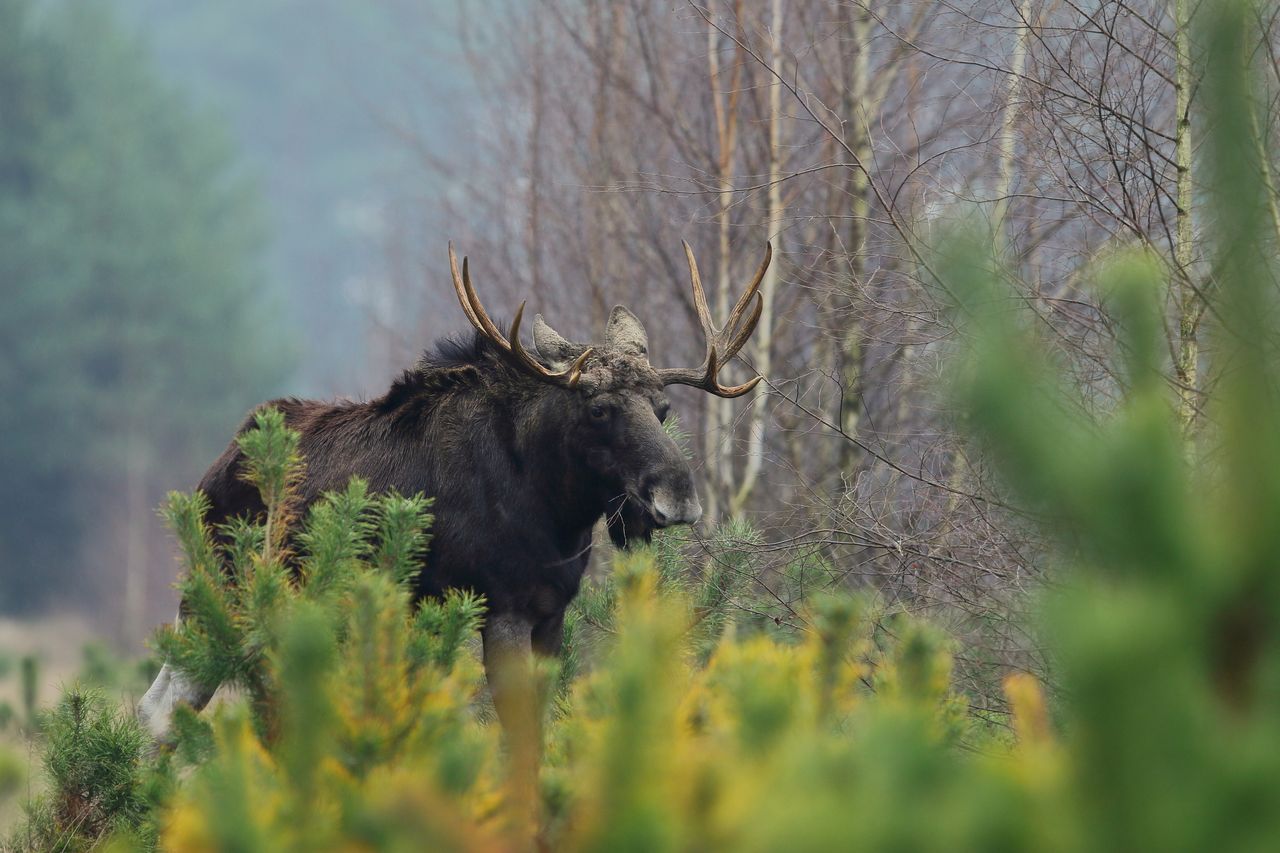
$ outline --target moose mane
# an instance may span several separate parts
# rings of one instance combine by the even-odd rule
[[[482,367],[491,355],[497,355],[497,350],[492,341],[476,330],[470,330],[466,333],[458,333],[441,338],[423,352],[414,370],[422,371],[443,370],[467,366]]]
[[[373,403],[380,413],[392,413],[407,407],[421,412],[452,390],[474,388],[487,385],[507,388],[519,378],[502,356],[496,345],[479,331],[442,337],[424,351],[415,365],[405,370],[393,382],[386,394]]]

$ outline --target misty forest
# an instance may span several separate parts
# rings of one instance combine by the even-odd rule
[[[1262,851],[1280,847],[1280,3],[1263,0],[450,0],[316,1],[0,0],[0,851]]]

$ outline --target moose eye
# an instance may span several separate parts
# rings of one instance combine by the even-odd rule
[[[589,412],[592,419],[598,421],[604,420],[607,416],[607,411],[602,405],[595,404],[590,407]]]
[[[670,405],[667,403],[663,403],[654,411],[661,423],[665,423],[669,417],[670,411]]]

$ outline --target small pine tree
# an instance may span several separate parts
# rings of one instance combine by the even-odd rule
[[[28,804],[26,821],[9,838],[9,846],[16,850],[47,851],[71,851],[91,848],[113,834],[126,834],[144,848],[153,847],[156,839],[154,803],[150,800],[143,757],[146,739],[135,717],[111,705],[99,691],[74,688],[64,694],[56,707],[42,717],[43,766],[52,790]]]

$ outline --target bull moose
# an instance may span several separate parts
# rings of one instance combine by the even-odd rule
[[[509,661],[559,652],[565,610],[575,596],[588,563],[594,524],[604,516],[611,539],[620,547],[648,541],[655,529],[698,522],[702,511],[687,461],[662,427],[670,407],[663,387],[681,383],[727,399],[748,393],[761,378],[726,388],[717,378],[722,366],[739,352],[758,323],[763,305],[758,290],[771,260],[771,247],[721,329],[714,326],[691,248],[684,243],[695,310],[705,338],[705,356],[699,368],[654,368],[649,361],[647,334],[637,317],[622,305],[612,309],[600,344],[574,344],[556,332],[538,314],[533,321],[534,355],[520,343],[523,302],[504,335],[477,298],[465,257],[460,269],[451,245],[449,259],[455,293],[475,333],[438,343],[380,397],[365,402],[283,399],[270,402],[300,436],[300,449],[307,463],[299,494],[301,509],[356,475],[368,481],[371,490],[435,496],[433,541],[415,586],[415,601],[461,587],[483,594],[489,607],[482,630],[484,665],[499,717],[506,725],[520,713],[515,692],[505,688]],[[205,474],[199,485],[210,501],[208,523],[264,512],[258,493],[242,477],[243,453],[234,440]],[[138,715],[157,739],[165,739],[176,703],[202,709],[219,685],[197,684],[166,663],[141,701]]]

